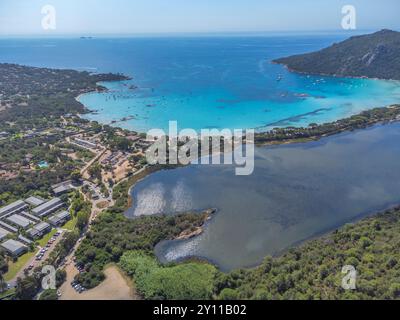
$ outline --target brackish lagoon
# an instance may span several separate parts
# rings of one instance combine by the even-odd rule
[[[359,218],[386,208],[400,202],[400,123],[385,125],[379,125],[366,129],[325,138],[317,142],[256,148],[256,166],[253,176],[235,176],[233,166],[211,166],[193,165],[182,168],[157,172],[142,180],[132,191],[134,206],[127,212],[127,216],[180,212],[188,210],[215,207],[220,210],[208,224],[204,233],[198,237],[183,241],[164,241],[157,246],[156,253],[162,261],[170,261],[190,256],[198,256],[206,258],[215,263],[223,270],[230,270],[235,268],[253,266],[261,262],[264,256],[278,253],[295,244]]]

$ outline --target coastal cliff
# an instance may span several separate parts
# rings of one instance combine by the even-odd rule
[[[385,29],[375,33],[352,37],[340,43],[336,43],[329,47],[316,52],[309,53],[277,59],[272,62],[286,65],[290,70],[303,73],[350,77],[361,77],[400,80],[400,32]]]

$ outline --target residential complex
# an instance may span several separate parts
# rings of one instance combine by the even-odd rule
[[[13,257],[17,257],[24,253],[28,250],[28,246],[34,241],[41,238],[51,231],[52,227],[59,227],[66,223],[71,217],[70,213],[65,210],[61,210],[66,204],[58,197],[47,200],[37,197],[32,196],[24,200],[19,200],[0,208],[0,235],[1,247]]]

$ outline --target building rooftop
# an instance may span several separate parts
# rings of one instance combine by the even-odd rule
[[[67,192],[73,189],[74,189],[72,185],[70,183],[69,185],[65,184],[66,185],[62,185],[57,187],[53,189],[54,194],[57,195]]]
[[[63,181],[63,182],[52,185],[51,188],[54,189],[64,185],[68,185],[72,184],[72,181],[70,180],[65,180],[67,181]]]
[[[2,216],[6,214],[10,213],[17,210],[22,210],[22,208],[26,208],[27,206],[25,202],[21,200],[18,200],[6,206],[1,208],[0,211],[0,216]]]
[[[10,232],[2,228],[0,228],[0,240],[4,239]]]
[[[33,209],[32,212],[34,214],[43,216],[44,215],[50,210],[58,206],[62,205],[62,203],[61,199],[57,198],[54,198]]]
[[[67,211],[63,211],[58,213],[54,216],[56,216],[61,219],[63,219],[67,217],[70,217],[70,213]]]
[[[32,206],[36,206],[35,207],[40,205],[44,203],[46,201],[42,199],[37,197],[32,196],[28,198],[24,201],[27,203]]]
[[[40,222],[41,220],[37,217],[30,214],[25,211],[21,212],[19,214],[33,221]]]
[[[38,224],[33,227],[35,229],[39,231],[39,232],[43,232],[51,226],[49,224],[45,222],[42,222]]]
[[[17,229],[2,221],[0,221],[0,226],[1,226],[6,229],[10,231],[15,233],[19,231]]]
[[[40,232],[36,229],[35,228],[31,228],[27,230],[27,234],[32,238],[34,239],[35,238],[40,236]]]
[[[67,211],[62,211],[50,217],[48,220],[50,223],[55,224],[57,225],[59,222],[65,219],[69,219],[70,217],[70,213]]]
[[[32,221],[28,219],[23,217],[24,216],[18,215],[17,214],[11,216],[6,219],[7,221],[12,223],[18,226],[23,228],[27,228],[29,225],[33,223]]]
[[[28,245],[32,243],[32,241],[21,235],[19,235],[18,238],[20,240],[24,243]]]
[[[27,248],[24,244],[18,241],[10,239],[0,245],[8,251],[14,254],[17,254],[24,250],[28,249]]]

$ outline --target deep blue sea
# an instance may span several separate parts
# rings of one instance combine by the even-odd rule
[[[169,120],[177,120],[179,128],[253,128],[262,129],[280,126],[303,126],[313,122],[321,123],[344,117],[372,107],[383,106],[400,100],[400,82],[359,79],[349,79],[302,75],[289,72],[282,66],[270,63],[275,58],[313,51],[345,39],[349,35],[338,34],[334,35],[289,35],[190,37],[61,39],[0,39],[0,62],[10,62],[42,67],[69,68],[94,72],[120,72],[132,77],[131,81],[104,84],[111,90],[107,93],[93,93],[79,97],[80,101],[96,113],[84,116],[107,124],[116,121],[115,125],[143,132],[153,128],[167,129]],[[119,122],[127,116],[130,120]]]

